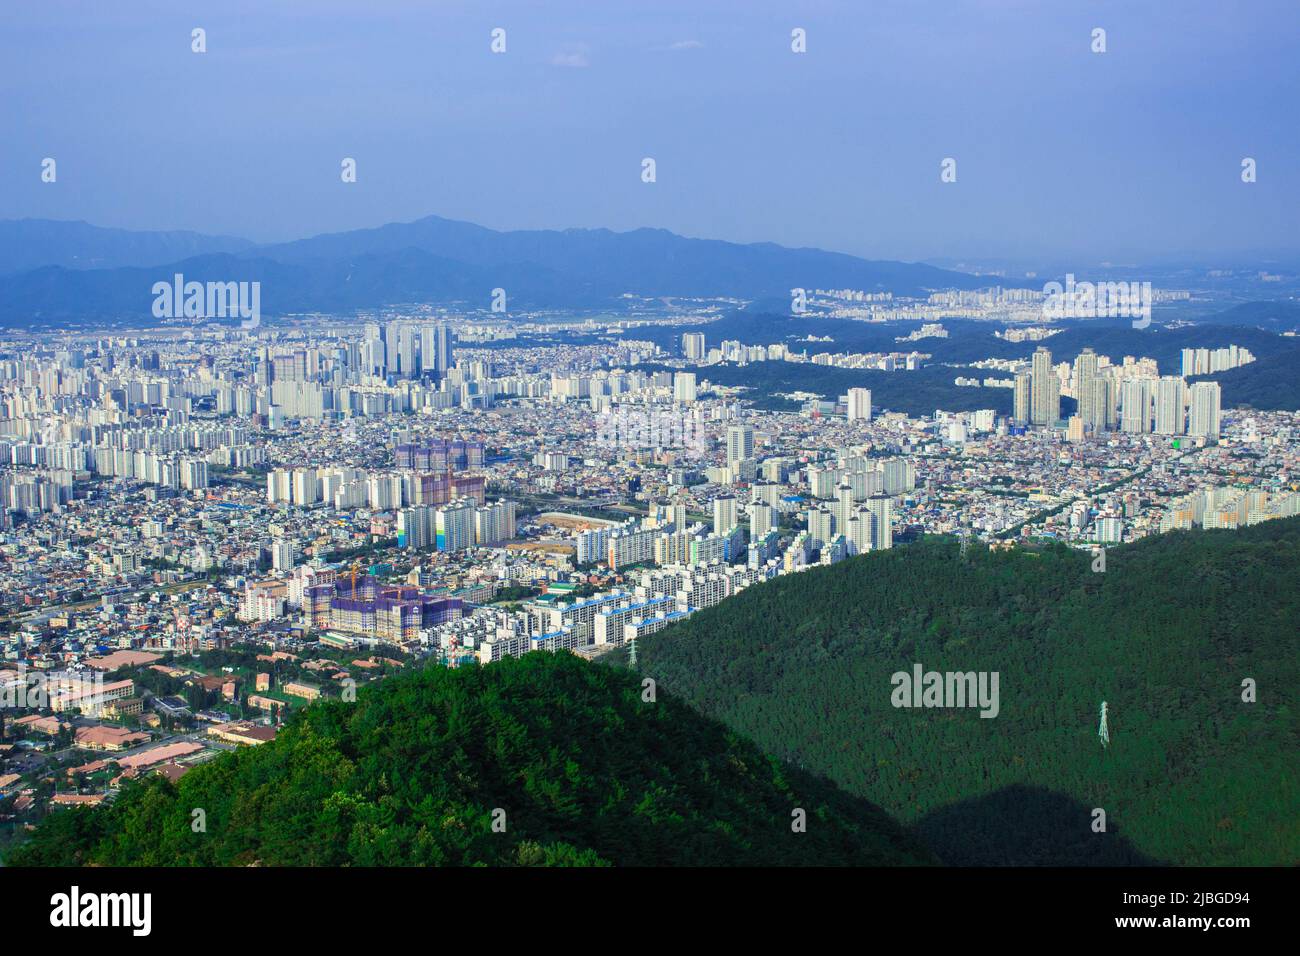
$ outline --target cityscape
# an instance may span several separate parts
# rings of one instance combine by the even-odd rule
[[[46,159],[0,210],[0,444],[0,859],[9,878],[44,867],[724,866],[1106,868],[1114,877],[1089,905],[1111,930],[1129,913],[1250,927],[1245,877],[1215,881],[1215,909],[1182,916],[1113,875],[1132,866],[1277,868],[1297,863],[1294,693],[1300,561],[1300,266],[1294,241],[1295,180],[1255,201],[1255,163],[1217,157],[1250,209],[1175,248],[1177,225],[1106,261],[1107,236],[1089,226],[1026,254],[1010,217],[980,233],[963,218],[932,246],[899,215],[894,256],[852,243],[827,200],[825,253],[799,229],[770,232],[766,212],[704,228],[673,191],[676,148],[629,156],[629,186],[668,194],[657,208],[613,195],[609,224],[540,197],[515,228],[484,198],[482,226],[431,215],[420,192],[399,217],[373,192],[330,220],[316,187],[279,205],[263,188],[155,209],[149,222],[63,198],[87,161]],[[528,58],[534,41],[556,47],[534,66],[561,97],[602,67],[592,46],[557,40],[518,9],[514,28],[451,13],[444,27],[472,33],[488,59]],[[815,59],[822,33],[765,8],[731,42],[773,29],[778,54]],[[192,32],[185,13],[179,57],[209,58],[241,35],[225,15]],[[939,152],[927,162],[927,190],[973,189],[982,168]],[[716,10],[697,24],[709,41],[643,39],[656,56],[710,56]],[[1111,41],[1145,35],[1162,14],[1106,11]],[[345,193],[382,159],[324,158]],[[397,4],[356,24],[382,32],[429,13]],[[1276,142],[1269,175],[1292,175],[1299,145],[1293,131]],[[1033,28],[1079,32],[1089,15],[1033,12]],[[1087,22],[1080,56],[1115,56]],[[312,22],[307,34],[335,49],[339,27]],[[1211,31],[1217,14],[1198,2],[1189,22]],[[1295,26],[1294,10],[1261,2],[1269,17]],[[800,164],[772,194],[818,174]],[[19,28],[53,53],[38,19]],[[607,10],[601,28],[644,29]],[[1230,208],[1216,184],[1205,215]]]

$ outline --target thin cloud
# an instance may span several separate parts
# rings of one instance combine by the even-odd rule
[[[585,68],[590,65],[587,55],[587,47],[577,47],[555,54],[551,59],[551,65],[558,67],[571,68]]]

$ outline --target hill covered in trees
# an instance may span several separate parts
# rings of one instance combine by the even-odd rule
[[[659,865],[907,864],[934,860],[877,807],[761,753],[753,744],[661,691],[647,702],[641,680],[626,672],[585,662],[571,655],[539,653],[486,666],[452,671],[436,668],[395,676],[358,693],[356,702],[326,701],[308,707],[270,744],[226,754],[190,771],[174,785],[159,777],[127,784],[112,805],[54,812],[7,860],[8,865]],[[806,830],[794,827],[798,809],[806,812]]]
[[[1057,545],[994,552],[974,544],[964,557],[953,539],[937,538],[762,584],[638,643],[638,670],[781,757],[825,776],[911,825],[943,862],[954,864],[1293,864],[1300,859],[1300,827],[1297,823],[1296,623],[1300,618],[1300,518],[1235,531],[1179,532],[1108,550],[1104,571],[1093,571],[1093,556]],[[978,709],[894,707],[894,673],[911,673],[918,662],[926,672],[998,672],[1000,700],[996,717],[982,719]],[[1099,740],[1099,708],[1107,702],[1109,746]],[[1106,832],[1093,830],[1097,810],[1105,811]],[[1247,680],[1255,682],[1256,702],[1243,700]]]
[[[1218,381],[1222,388],[1222,402],[1225,407],[1246,406],[1260,410],[1300,410],[1300,348],[1288,351],[1264,357],[1246,365],[1222,372],[1194,378],[1189,381]]]

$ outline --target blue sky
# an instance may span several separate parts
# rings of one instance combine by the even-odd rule
[[[877,258],[1060,257],[1140,263],[1184,257],[1211,262],[1296,254],[1300,184],[1300,4],[1292,0],[871,0],[783,3],[742,0],[443,2],[212,0],[97,4],[44,0],[6,6],[0,36],[0,218],[45,217],[140,229],[191,229],[270,241],[438,214],[500,228],[661,227],[692,236],[811,245]],[[40,161],[48,155],[58,161],[58,183],[40,182]],[[1242,184],[1239,164],[1248,155],[1258,162],[1258,183]],[[341,158],[357,159],[358,182],[340,182]],[[791,53],[790,30],[806,29],[808,53]],[[957,159],[957,183],[939,182],[944,157]],[[189,50],[193,27],[207,30],[207,54]],[[507,53],[489,51],[492,28],[506,29]],[[641,158],[656,159],[658,182],[641,182]],[[1107,53],[1090,52],[1092,28],[1106,29]]]

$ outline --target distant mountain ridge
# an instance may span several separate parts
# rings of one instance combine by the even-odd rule
[[[0,220],[0,275],[5,276],[50,266],[73,270],[112,269],[135,266],[154,266],[202,255],[243,252],[256,244],[243,238],[209,235],[188,231],[138,231],[95,226],[85,222],[38,219]]]
[[[974,288],[986,283],[977,277],[920,264],[872,260],[810,248],[790,248],[771,243],[738,244],[719,240],[685,238],[663,229],[642,228],[626,232],[597,229],[499,231],[431,215],[417,221],[320,236],[256,250],[254,254],[284,262],[302,262],[317,259],[342,259],[365,254],[389,254],[412,248],[487,269],[510,263],[531,263],[556,273],[576,275],[599,260],[603,274],[588,279],[593,286],[648,295],[782,295],[788,298],[792,287],[824,287],[857,279],[854,288],[889,287],[901,292],[943,287]]]
[[[260,246],[241,240],[187,233],[132,233],[73,223],[30,220],[0,222],[0,324],[41,326],[81,320],[144,319],[150,316],[152,284],[180,273],[195,281],[261,281],[263,312],[269,315],[313,311],[347,311],[416,302],[462,302],[469,308],[488,308],[495,288],[505,289],[507,308],[612,307],[622,295],[755,298],[769,296],[789,297],[791,288],[851,288],[916,296],[940,288],[974,289],[988,280],[923,264],[870,260],[809,248],[788,248],[770,243],[745,244],[682,237],[662,229],[639,229],[622,233],[603,229],[501,231],[433,216],[420,220]]]
[[[1210,317],[1217,324],[1255,327],[1277,332],[1300,328],[1300,303],[1282,300],[1245,302]]]

